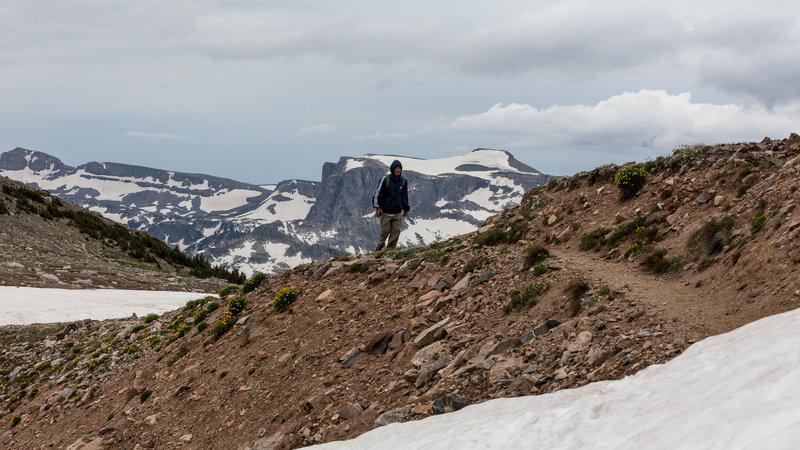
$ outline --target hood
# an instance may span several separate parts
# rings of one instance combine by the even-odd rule
[[[391,163],[390,168],[390,173],[393,174],[396,167],[400,167],[402,171],[402,165],[399,160],[395,160]]]

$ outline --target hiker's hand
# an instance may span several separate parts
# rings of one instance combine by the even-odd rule
[[[379,217],[380,217],[382,213],[382,209],[381,208],[377,208],[375,212],[376,216]]]
[[[408,211],[404,211],[403,213],[403,217],[407,217],[408,215]]]

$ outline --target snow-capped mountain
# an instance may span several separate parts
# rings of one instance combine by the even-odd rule
[[[91,162],[77,167],[67,166],[54,156],[20,148],[0,154],[0,174],[49,191],[65,200],[72,201],[113,220],[150,234],[191,253],[202,252],[210,262],[238,269],[248,274],[257,271],[270,272],[336,254],[365,252],[374,249],[378,229],[371,202],[372,193],[394,159],[400,160],[409,183],[411,214],[405,224],[399,245],[421,245],[472,231],[487,218],[519,202],[525,191],[547,181],[550,177],[518,161],[510,153],[501,150],[477,149],[465,155],[438,159],[422,159],[388,155],[369,154],[362,157],[341,157],[338,163],[324,163],[321,181],[286,180],[274,185],[255,185],[207,175],[183,173],[123,164]]]

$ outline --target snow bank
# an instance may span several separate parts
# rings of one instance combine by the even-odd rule
[[[160,314],[184,306],[187,301],[204,297],[210,294],[168,291],[149,291],[105,289],[101,290],[79,290],[0,286],[0,325],[63,322],[87,319],[95,319],[99,320],[128,317],[135,313],[140,316],[152,313]]]

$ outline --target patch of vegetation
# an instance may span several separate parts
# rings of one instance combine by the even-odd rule
[[[148,324],[154,321],[160,317],[158,315],[154,313],[149,313],[151,314],[148,314],[144,317],[143,322],[146,324]]]
[[[570,313],[573,318],[580,313],[582,306],[581,299],[586,292],[588,292],[590,288],[589,284],[585,281],[581,279],[574,279],[565,287],[565,292],[568,296]]]
[[[611,231],[603,227],[595,229],[591,232],[584,234],[581,239],[580,249],[586,251],[590,250],[599,251],[606,242],[605,236]]]
[[[489,261],[488,257],[484,256],[481,256],[476,258],[471,259],[466,263],[464,268],[463,273],[464,274],[470,273],[485,266]]]
[[[626,258],[640,254],[644,249],[642,245],[639,241],[635,241],[629,245],[629,246],[624,252],[622,256],[624,258]]]
[[[643,231],[646,218],[645,216],[639,215],[633,220],[619,227],[607,240],[606,244],[610,245],[614,245],[621,239],[630,235],[634,233],[638,230]]]
[[[144,403],[152,394],[153,393],[152,390],[145,390],[139,395],[140,403]]]
[[[751,185],[747,184],[743,184],[739,186],[737,193],[737,198],[740,198],[744,196],[751,187]]]
[[[187,344],[182,344],[174,356],[167,361],[167,366],[170,367],[187,354],[188,354],[188,349],[186,345]]]
[[[513,222],[508,222],[501,214],[501,218],[494,228],[475,237],[473,243],[480,247],[487,246],[495,246],[501,244],[514,244],[524,236],[527,231],[527,222],[524,220],[517,220]]]
[[[728,234],[735,224],[735,219],[732,217],[727,217],[720,220],[713,219],[705,223],[701,228],[692,235],[689,241],[689,249],[693,252],[700,252],[709,255],[713,254],[722,249],[728,242]]]
[[[238,316],[244,308],[246,301],[245,297],[240,295],[232,298],[228,301],[228,307],[224,314],[211,326],[210,333],[217,339],[230,329],[236,322]]]
[[[766,218],[763,212],[759,212],[759,213],[755,215],[751,221],[751,229],[753,233],[757,232],[762,229],[765,223]]]
[[[546,260],[550,256],[550,252],[547,248],[539,246],[526,246],[525,251],[525,268],[527,269],[536,265]]]
[[[351,273],[361,273],[366,272],[369,268],[368,266],[358,263],[353,263],[348,266],[348,272]]]
[[[197,324],[197,328],[198,332],[202,332],[203,331],[208,327],[208,323],[204,321]]]
[[[257,272],[250,278],[245,281],[242,287],[242,293],[247,293],[252,291],[259,287],[268,277],[266,273]]]
[[[538,301],[538,297],[549,290],[550,284],[546,282],[528,286],[521,292],[517,290],[511,291],[510,300],[503,308],[504,313],[508,313],[512,311],[512,309],[520,309],[523,307],[531,307],[536,305]]]
[[[11,426],[14,427],[20,423],[21,419],[21,414],[19,413],[12,415],[11,424]]]
[[[545,265],[540,263],[533,266],[533,271],[536,276],[542,275],[548,271],[548,269]]]
[[[291,287],[285,287],[276,292],[273,299],[272,304],[275,309],[281,310],[287,306],[295,301],[297,297],[297,292],[295,288]]]
[[[225,297],[229,295],[238,291],[239,291],[239,286],[231,284],[222,288],[219,292],[219,296],[220,298]]]
[[[642,258],[641,265],[644,270],[657,274],[663,274],[677,271],[680,267],[682,261],[680,257],[675,257],[670,259],[666,259],[667,249],[653,249]]]
[[[642,170],[634,166],[626,166],[617,171],[614,177],[614,182],[620,193],[620,199],[625,200],[629,199],[635,196],[638,191],[643,187],[646,181],[646,173]]]

